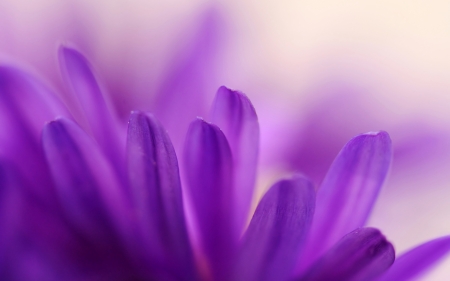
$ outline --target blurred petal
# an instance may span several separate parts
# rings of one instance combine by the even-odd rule
[[[157,92],[156,98],[152,110],[164,126],[168,131],[177,153],[180,153],[183,147],[183,143],[190,121],[197,116],[206,116],[208,105],[212,95],[217,87],[216,77],[218,72],[218,59],[224,46],[225,25],[219,9],[213,7],[206,10],[201,17],[198,29],[189,41],[179,45],[179,49],[175,53],[173,60],[169,65],[169,69]]]
[[[347,143],[336,158],[320,187],[317,194],[316,212],[301,266],[302,270],[328,249],[344,235],[354,229],[364,225],[371,211],[380,189],[384,182],[390,166],[392,155],[391,141],[387,132],[380,132],[363,134],[355,137]]]
[[[437,261],[445,256],[450,250],[450,235],[445,237],[439,238],[420,245],[412,249],[398,257],[392,267],[378,280],[383,281],[396,281],[411,280],[418,277],[420,274],[424,273],[437,263]]]
[[[27,192],[24,186],[28,184],[22,176],[20,176],[10,163],[6,162],[0,161],[0,280],[61,280],[61,272],[67,269],[68,265],[61,263],[57,260],[51,260],[52,255],[56,252],[60,252],[62,249],[54,245],[62,242],[63,247],[67,245],[67,229],[63,229],[60,218],[54,209],[48,209],[37,201],[35,197]]]
[[[170,269],[175,280],[193,280],[195,274],[193,257],[187,233],[183,210],[183,205],[177,158],[171,142],[167,134],[156,119],[152,115],[133,111],[130,118],[128,129],[127,151],[128,163],[128,172],[133,198],[140,222],[144,229],[145,240],[148,244],[148,252],[160,263]]]
[[[15,196],[20,186],[18,182],[13,177],[8,165],[0,161],[0,280],[11,280],[13,279],[12,275],[14,271],[15,264],[13,261],[14,254],[17,250],[17,245],[15,239],[17,228],[17,221],[16,223],[19,206],[18,198]]]
[[[127,221],[131,219],[128,215],[128,210],[125,206],[125,198],[118,184],[118,180],[109,164],[89,137],[82,130],[69,120],[60,119],[49,123],[43,128],[42,141],[45,155],[66,216],[85,236],[96,237],[100,242],[111,243],[110,239],[117,233],[123,234],[129,227]]]
[[[243,94],[237,91],[233,91],[222,86],[217,92],[212,108],[211,117],[212,123],[218,125],[224,133],[229,142],[233,157],[234,177],[234,184],[236,199],[235,211],[239,234],[240,234],[247,221],[250,206],[254,190],[259,148],[259,126],[257,116],[254,108],[249,99]]]
[[[70,116],[64,105],[57,99],[55,95],[36,78],[21,70],[7,66],[0,66],[0,96],[2,108],[10,113],[10,121],[14,121],[13,118],[19,118],[25,127],[31,131],[36,140],[39,140],[39,135],[42,128],[45,123],[60,115],[66,116]]]
[[[233,175],[232,170],[232,161],[230,148],[224,135],[217,126],[207,123],[200,119],[191,122],[186,139],[184,158],[188,194],[191,200],[196,219],[196,223],[202,245],[203,251],[209,260],[215,280],[225,279],[228,272],[237,237],[232,236],[236,232],[234,223],[231,216],[233,203],[232,184]]]
[[[125,139],[119,135],[119,126],[114,116],[109,109],[102,93],[99,85],[92,71],[92,68],[86,58],[80,53],[74,49],[62,46],[59,53],[62,72],[65,79],[72,89],[80,103],[92,134],[97,142],[104,152],[113,162],[118,172],[122,171],[122,165],[124,157],[124,146]]]
[[[0,146],[1,144],[0,156],[14,165],[19,171],[32,185],[27,186],[27,188],[33,188],[32,193],[43,201],[51,202],[54,201],[50,190],[51,186],[45,161],[40,152],[40,132],[45,123],[53,119],[57,116],[64,116],[69,117],[70,115],[64,105],[54,96],[52,92],[37,79],[22,70],[7,66],[0,66],[0,125],[2,129],[0,131]]]
[[[297,177],[290,180],[283,180],[277,183],[264,195],[257,208],[243,239],[243,243],[238,260],[236,275],[232,280],[259,281],[286,280],[294,268],[312,221],[315,202],[315,191],[311,182],[301,177]]]
[[[297,280],[319,281],[320,280],[339,280],[354,281],[365,280],[369,281],[374,279],[388,269],[394,261],[395,257],[395,252],[393,247],[377,229],[371,228],[360,228],[346,235],[323,256],[308,270],[306,274]]]

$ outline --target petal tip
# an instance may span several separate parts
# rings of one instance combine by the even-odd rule
[[[383,130],[379,130],[381,131],[374,131],[366,133],[367,135],[371,135],[376,136],[382,138],[386,138],[390,139],[390,137],[389,133]]]
[[[221,85],[217,91],[217,95],[228,95],[232,96],[234,95],[240,97],[246,97],[244,98],[248,99],[245,94],[238,90],[235,90],[222,85],[222,87]]]

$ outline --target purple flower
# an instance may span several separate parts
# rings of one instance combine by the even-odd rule
[[[132,112],[126,129],[111,113],[88,61],[75,49],[62,47],[59,55],[63,76],[83,110],[76,119],[40,80],[13,66],[0,66],[0,123],[3,127],[0,136],[0,230],[0,276],[3,280],[282,280],[407,280],[424,272],[450,250],[450,237],[439,238],[421,245],[402,255],[396,260],[393,246],[377,229],[364,226],[388,173],[392,156],[391,140],[385,131],[359,135],[350,140],[339,153],[318,190],[305,176],[297,175],[278,181],[265,193],[248,223],[257,170],[259,147],[259,125],[254,107],[244,94],[223,87],[219,88],[211,110],[209,123],[197,117],[188,128],[180,167],[168,133],[152,114],[139,111]]]

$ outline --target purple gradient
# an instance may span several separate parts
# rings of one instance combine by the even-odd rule
[[[335,148],[340,148],[349,137],[342,137],[359,125],[350,114],[341,120],[355,122],[344,129],[327,120],[323,111],[309,119],[310,124],[303,128],[304,145],[297,145],[297,128],[276,136],[294,143],[272,152],[294,167],[322,183],[316,194],[310,181],[298,176],[277,182],[262,198],[244,235],[240,237],[246,221],[255,183],[259,149],[259,125],[255,109],[248,98],[240,92],[219,87],[211,111],[212,125],[194,116],[205,114],[210,88],[215,82],[215,57],[222,46],[220,38],[222,27],[216,13],[208,12],[192,45],[169,68],[169,74],[156,89],[154,104],[139,105],[153,110],[155,115],[139,111],[132,112],[127,131],[108,104],[108,98],[87,59],[76,48],[60,47],[59,58],[65,82],[80,104],[67,106],[74,112],[73,117],[59,99],[36,78],[17,68],[0,66],[0,123],[3,127],[0,139],[0,280],[195,280],[291,280],[375,280],[392,265],[395,256],[393,246],[376,228],[363,228],[387,174],[393,152],[389,135],[383,131],[358,135],[346,144],[330,167]],[[450,251],[445,237],[421,245],[400,258],[388,274],[415,277]],[[426,136],[407,143],[398,155],[419,150],[431,142]],[[180,167],[176,155],[184,143],[184,152]],[[183,200],[190,202],[191,214],[184,209]],[[127,105],[116,105],[116,109],[127,111]],[[124,78],[123,89],[132,88]],[[110,81],[113,88],[122,82]],[[340,99],[352,108],[354,103]],[[180,181],[179,169],[186,180]],[[186,223],[187,213],[193,218]],[[316,159],[315,152],[324,152]],[[311,154],[300,155],[311,149]],[[196,230],[189,234],[188,227]],[[364,113],[363,107],[356,108]]]

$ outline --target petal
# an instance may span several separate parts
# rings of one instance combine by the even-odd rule
[[[130,219],[128,209],[125,204],[125,196],[120,188],[117,178],[111,167],[95,145],[91,138],[84,133],[77,125],[66,119],[58,119],[47,124],[43,129],[42,138],[43,149],[65,214],[77,229],[84,235],[96,238],[99,242],[110,243],[117,233],[124,234],[129,228]]]
[[[371,211],[380,189],[384,182],[390,166],[392,155],[391,141],[387,132],[369,133],[357,136],[349,141],[339,153],[329,170],[317,193],[316,211],[306,249],[300,267],[304,269],[307,266],[328,249],[344,235],[353,230],[364,225]]]
[[[230,215],[232,208],[232,161],[230,148],[224,135],[217,126],[207,123],[200,119],[191,122],[186,139],[184,159],[188,192],[195,217],[195,222],[200,238],[202,250],[208,259],[215,280],[225,279],[230,265],[230,260],[235,249],[235,243],[238,238],[233,236],[235,225]]]
[[[234,177],[235,198],[236,205],[234,208],[236,215],[237,224],[240,228],[240,234],[247,221],[250,206],[254,190],[259,148],[259,125],[257,116],[254,107],[245,95],[237,91],[233,91],[223,86],[218,89],[212,108],[211,117],[212,122],[221,128],[229,142],[233,157]]]
[[[6,163],[0,162],[0,278],[3,280],[8,278],[13,279],[7,275],[12,275],[11,270],[16,265],[12,261],[17,251],[17,230],[18,226],[17,219],[18,221],[17,214],[20,213],[19,208],[21,201],[17,194],[20,189],[20,184],[12,174],[10,167]]]
[[[52,202],[53,198],[50,189],[51,186],[50,181],[44,160],[40,152],[40,133],[45,123],[52,120],[57,116],[64,116],[69,117],[70,115],[64,106],[53,94],[50,90],[41,83],[38,79],[19,69],[8,66],[0,66],[0,125],[2,129],[0,131],[0,157],[6,159],[18,169],[21,175],[34,185],[27,186],[33,190],[28,190],[42,201]]]
[[[189,241],[184,217],[182,197],[177,158],[171,142],[167,134],[156,119],[152,115],[133,111],[130,118],[128,129],[127,151],[129,180],[134,203],[138,213],[138,217],[144,229],[144,241],[148,243],[148,250],[155,259],[169,267],[176,280],[193,280],[195,275],[193,257]]]
[[[21,124],[31,131],[32,136],[38,141],[40,132],[45,123],[53,119],[57,116],[70,116],[66,108],[54,94],[41,82],[36,78],[22,70],[9,66],[0,66],[0,102],[2,109],[2,118],[4,114],[4,110],[8,111],[9,116],[3,117],[10,117],[9,121],[23,122]]]
[[[43,205],[37,202],[35,197],[24,190],[24,186],[28,184],[24,179],[10,163],[0,161],[0,280],[61,280],[57,276],[62,272],[67,269],[67,265],[54,260],[50,261],[50,256],[64,251],[68,244],[67,233],[60,219],[58,211],[53,209],[49,210]]]
[[[206,10],[200,17],[200,22],[198,27],[192,33],[191,37],[185,43],[181,44],[173,57],[173,61],[168,63],[169,67],[168,71],[157,90],[156,96],[152,110],[167,130],[168,130],[177,153],[181,153],[183,148],[183,144],[190,121],[197,116],[206,116],[210,95],[217,89],[218,59],[224,46],[223,41],[225,33],[224,22],[219,10],[213,7]]]
[[[63,76],[75,95],[78,99],[81,105],[89,126],[88,131],[91,131],[95,139],[104,152],[114,164],[117,172],[122,172],[124,155],[125,139],[122,135],[117,121],[109,109],[90,65],[86,58],[80,53],[74,49],[62,46],[59,51],[60,61]]]
[[[411,280],[426,272],[428,270],[433,266],[450,251],[450,236],[446,236],[428,242],[418,246],[401,255],[400,257],[396,259],[392,267],[378,280],[383,281],[394,281]]]
[[[311,182],[301,177],[296,177],[292,179],[279,181],[264,195],[257,208],[243,239],[243,244],[239,256],[234,280],[256,281],[285,280],[291,275],[311,224],[314,211],[315,197],[315,191]]]
[[[341,280],[352,281],[365,280],[369,281],[374,279],[388,269],[394,261],[395,257],[395,252],[393,246],[385,238],[378,229],[371,228],[359,228],[346,235],[323,256],[300,278],[295,280],[306,280],[310,281],[327,280]]]

